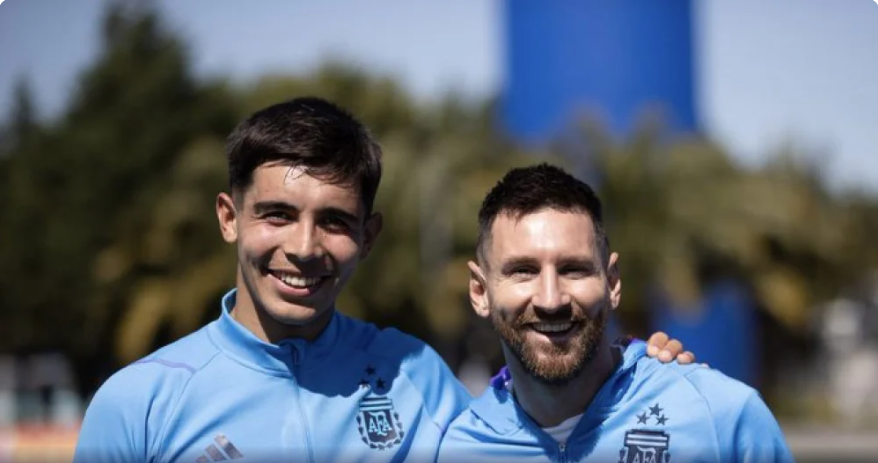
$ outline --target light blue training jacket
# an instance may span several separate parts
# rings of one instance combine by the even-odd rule
[[[499,462],[524,461],[539,462],[654,463],[743,462],[758,463],[789,462],[793,460],[777,422],[757,392],[744,384],[702,365],[663,364],[645,356],[645,343],[636,341],[625,348],[622,362],[600,390],[565,443],[560,444],[536,424],[518,405],[508,386],[511,377],[506,370],[493,379],[485,393],[471,403],[470,408],[453,421],[441,445],[437,463]]]
[[[102,385],[87,408],[73,463],[98,463],[169,462],[202,463],[230,460],[234,462],[377,462],[434,461],[441,436],[453,418],[465,409],[472,398],[432,347],[395,329],[383,329],[337,313],[316,341],[290,340],[274,345],[261,341],[229,315],[236,293],[232,289],[223,299],[221,316],[203,328],[118,371]]]

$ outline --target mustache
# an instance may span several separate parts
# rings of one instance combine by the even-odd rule
[[[576,323],[586,321],[589,319],[582,310],[576,310],[572,307],[567,307],[548,313],[533,309],[529,309],[517,317],[513,322],[513,326],[521,327],[532,324],[537,323],[570,322]]]

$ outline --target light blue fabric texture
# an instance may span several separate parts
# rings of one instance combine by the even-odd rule
[[[558,443],[523,412],[507,386],[511,378],[507,370],[496,377],[482,396],[473,400],[470,408],[454,420],[441,444],[438,463],[497,462],[547,462],[675,463],[720,462],[778,463],[794,461],[777,422],[757,392],[746,385],[702,365],[663,364],[645,356],[645,343],[636,341],[624,349],[622,361],[590,405],[566,442]]]
[[[233,289],[223,299],[221,317],[199,330],[118,371],[101,386],[87,409],[74,458],[74,463],[184,462],[199,463],[229,460],[237,462],[390,462],[435,460],[440,438],[453,418],[464,410],[471,398],[438,354],[426,344],[395,329],[382,329],[336,312],[326,330],[313,342],[291,340],[275,345],[262,342],[229,315],[236,294]]]

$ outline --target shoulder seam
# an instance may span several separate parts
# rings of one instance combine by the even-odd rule
[[[171,368],[177,368],[186,370],[193,374],[195,373],[196,369],[190,365],[185,363],[179,362],[168,361],[158,357],[148,357],[137,361],[132,364],[136,365],[141,364],[155,363]]]
[[[407,342],[419,343],[426,346],[430,346],[427,343],[414,336],[394,328],[379,328],[373,324],[354,319],[362,323],[367,326],[373,326],[374,332],[360,345],[348,342],[348,339],[342,339],[343,347],[352,350],[362,350],[370,355],[372,355],[386,359],[395,360],[396,357],[374,349],[372,348],[372,344],[379,335],[387,330],[391,329],[395,330],[398,335]]]
[[[175,416],[177,411],[180,406],[181,400],[193,378],[202,370],[212,363],[221,353],[218,349],[207,361],[202,364],[199,368],[192,370],[190,375],[183,385],[179,392],[170,414],[166,418],[159,433],[159,437],[156,441],[160,448],[162,448],[166,437],[166,433],[172,417]],[[154,449],[150,449],[151,452]]]
[[[426,405],[426,401],[424,398],[423,393],[420,389],[411,378],[407,372],[400,368],[400,374],[405,376],[405,377],[408,382],[413,388],[417,392],[420,399],[421,403],[419,408],[425,412],[429,419],[429,421],[435,425],[443,436],[446,431],[446,429],[441,426],[435,419],[428,409]]]
[[[708,409],[713,431],[714,449],[718,462],[722,459],[720,453],[719,433],[717,427],[716,418],[711,408],[710,403],[703,394],[702,392],[689,377],[689,375],[697,371],[697,368],[707,368],[705,367],[694,367],[691,371],[684,373],[675,368],[673,369],[673,373],[683,379],[696,392],[706,408]]]

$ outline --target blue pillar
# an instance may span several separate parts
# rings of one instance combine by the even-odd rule
[[[533,142],[543,141],[563,127],[577,111],[596,111],[613,134],[623,135],[629,131],[646,105],[660,105],[673,131],[694,131],[697,125],[694,100],[691,5],[689,0],[555,0],[549,1],[507,0],[505,6],[505,83],[502,98],[503,121],[506,129],[517,136]]]
[[[529,144],[541,144],[569,127],[578,115],[587,114],[598,118],[611,135],[622,138],[630,134],[647,109],[659,111],[669,136],[698,132],[692,0],[506,0],[504,13],[505,39],[504,85],[501,97],[501,124],[506,132]],[[751,336],[755,326],[753,305],[744,289],[731,282],[718,282],[705,289],[703,299],[695,310],[675,310],[665,298],[655,297],[650,308],[653,328],[663,330],[680,339],[704,361],[744,381],[752,381],[754,369],[753,359],[757,340]],[[587,171],[588,160],[573,159],[579,174],[591,178],[601,175]]]
[[[703,289],[702,299],[691,306],[674,305],[666,295],[657,295],[651,300],[652,329],[664,331],[681,340],[687,349],[695,352],[699,362],[705,362],[729,376],[756,386],[757,361],[761,339],[757,327],[755,306],[749,291],[741,284],[733,280],[726,279],[712,282]]]

